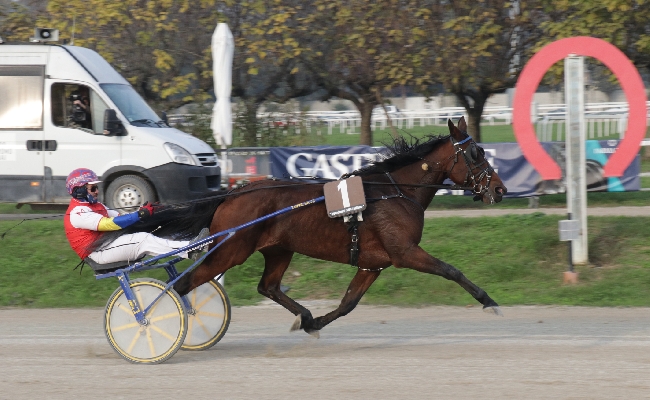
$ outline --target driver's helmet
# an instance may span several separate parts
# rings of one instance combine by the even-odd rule
[[[66,180],[66,188],[69,194],[72,195],[75,187],[83,186],[87,184],[95,184],[101,182],[96,174],[92,170],[84,168],[76,169],[69,174]]]

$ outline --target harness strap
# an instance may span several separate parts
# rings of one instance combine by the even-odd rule
[[[350,221],[348,227],[348,232],[352,232],[352,236],[350,250],[350,265],[364,271],[373,272],[379,272],[389,267],[385,267],[374,269],[362,268],[358,266],[359,252],[360,254],[359,243],[359,239],[358,228],[359,222],[356,214],[350,216]]]
[[[424,209],[421,204],[407,196],[402,193],[404,192],[401,191],[389,172],[385,172],[386,175],[389,179],[397,191],[397,194],[393,195],[381,196],[381,199],[384,200],[394,198],[403,198],[408,200],[419,206],[422,211],[424,211]],[[375,200],[373,199],[368,199],[371,200]]]
[[[348,232],[352,232],[350,251],[350,265],[354,266],[358,266],[359,251],[359,247],[358,243],[359,241],[358,228],[359,222],[357,218],[356,214],[351,216],[350,221],[348,228]]]

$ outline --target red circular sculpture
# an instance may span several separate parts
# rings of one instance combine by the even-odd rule
[[[525,157],[535,168],[544,180],[560,179],[562,174],[559,166],[545,151],[537,139],[530,117],[530,109],[533,96],[547,70],[555,63],[570,55],[588,56],[598,59],[615,74],[627,98],[629,109],[628,127],[624,137],[615,152],[604,167],[604,177],[621,176],[639,151],[640,144],[646,134],[646,98],[644,84],[637,70],[632,63],[618,48],[603,40],[590,37],[574,37],[559,40],[546,46],[533,56],[523,69],[517,82],[513,106],[513,127],[515,135]]]

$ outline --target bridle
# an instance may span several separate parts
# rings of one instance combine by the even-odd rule
[[[388,172],[385,173],[391,181],[390,183],[372,182],[364,182],[364,184],[375,185],[393,185],[397,190],[397,195],[383,196],[380,199],[385,199],[399,197],[403,197],[413,201],[402,193],[398,186],[420,187],[455,190],[464,190],[471,191],[474,195],[474,201],[480,201],[486,194],[490,201],[490,205],[495,203],[494,197],[489,193],[489,187],[493,176],[494,170],[485,157],[485,153],[484,149],[476,144],[469,135],[461,141],[456,141],[450,134],[449,138],[454,148],[454,153],[440,161],[429,161],[422,157],[418,157],[423,161],[422,170],[429,172],[442,172],[448,179],[451,175],[454,168],[459,160],[459,154],[462,154],[467,170],[464,182],[460,185],[416,184],[401,183],[397,184]],[[440,167],[453,158],[452,166],[447,170],[436,168],[431,168],[430,162]],[[477,163],[479,151],[484,158],[480,163]],[[470,144],[464,149],[460,146],[470,141]],[[479,183],[487,177],[485,186]],[[479,173],[475,174],[476,169],[480,169]]]
[[[477,164],[479,152],[484,156],[484,150],[473,141],[469,134],[466,138],[460,141],[455,141],[451,135],[450,140],[454,147],[455,151],[449,158],[455,158],[451,167],[447,172],[447,176],[450,176],[459,159],[459,154],[461,154],[465,163],[467,170],[463,186],[473,187],[474,201],[480,200],[486,193],[490,200],[491,205],[495,203],[494,199],[489,192],[489,188],[494,170],[485,157],[481,162]],[[470,141],[470,144],[464,149],[460,146]],[[482,185],[480,182],[487,177],[486,185]],[[481,171],[477,174],[474,171],[478,169]]]

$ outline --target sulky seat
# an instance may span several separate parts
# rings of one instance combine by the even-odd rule
[[[86,264],[90,266],[96,274],[103,274],[113,272],[119,269],[125,268],[135,262],[142,260],[144,256],[136,260],[128,261],[120,261],[111,263],[103,264],[98,263],[90,258],[91,257],[86,257],[84,260]]]

